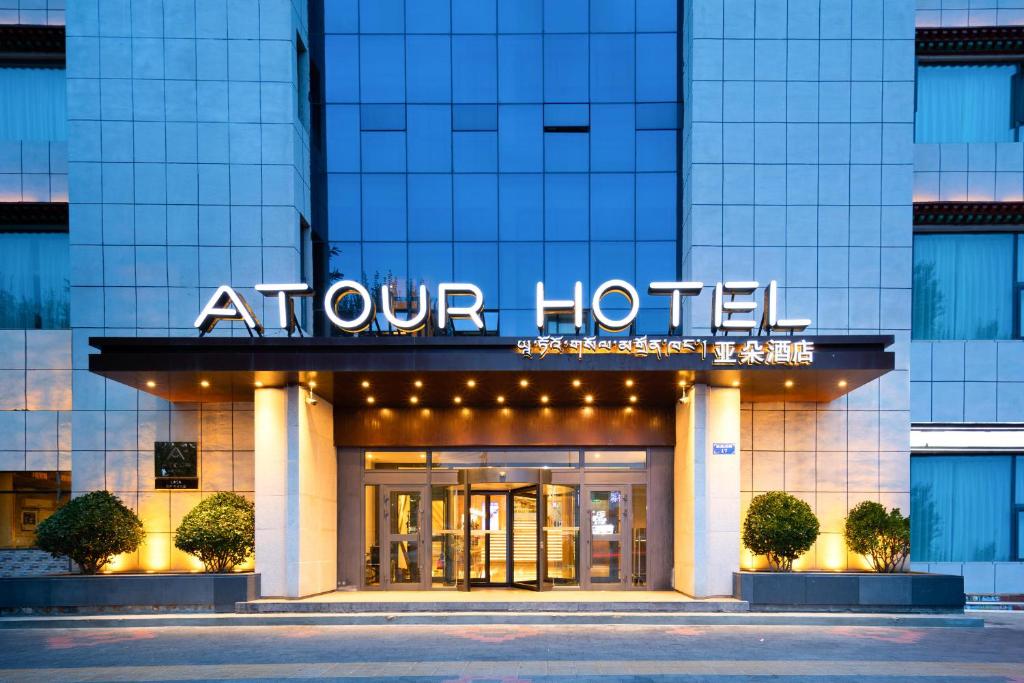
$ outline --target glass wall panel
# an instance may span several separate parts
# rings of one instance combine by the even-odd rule
[[[67,139],[66,123],[67,118],[65,69],[61,68],[36,68],[4,67],[0,70],[0,140],[11,141],[58,141]]]
[[[365,565],[364,581],[367,586],[379,586],[381,581],[379,511],[379,487],[375,485],[366,485],[364,489],[364,549]]]
[[[915,139],[917,143],[976,143],[1011,142],[1016,140],[1017,131],[1013,123],[1013,89],[1019,67],[1011,64],[994,65],[990,64],[954,65],[920,65],[917,71],[917,101]]]
[[[1007,456],[916,456],[911,458],[911,560],[919,562],[1007,561],[1010,555],[1011,535],[1011,458]]]
[[[423,451],[366,451],[364,461],[366,470],[422,470],[427,468],[427,454]]]
[[[645,586],[647,582],[647,487],[643,485],[633,485],[632,490],[632,537],[631,541],[632,549],[632,585],[637,586]]]
[[[0,329],[65,329],[69,327],[69,275],[70,271],[68,233],[41,233],[11,232],[0,234]]]
[[[544,580],[560,585],[579,585],[579,486],[545,485],[546,502],[545,541],[547,556],[547,575]]]
[[[608,450],[604,451],[584,451],[584,465],[588,468],[614,468],[645,469],[647,461],[647,452],[643,450],[629,451]]]
[[[577,467],[578,461],[578,451],[543,451],[525,450],[523,451],[433,451],[431,457],[431,466],[435,468],[452,469],[471,467],[521,467],[534,468],[538,467],[565,468]]]
[[[35,533],[37,526],[70,499],[70,472],[40,471],[27,472],[0,472],[0,548],[27,548],[35,546]]]
[[[914,239],[912,336],[916,339],[1007,339],[1013,335],[1014,281],[1014,234],[919,234]]]

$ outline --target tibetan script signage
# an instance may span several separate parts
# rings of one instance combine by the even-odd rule
[[[703,339],[637,337],[616,339],[589,337],[540,336],[532,339],[522,339],[517,341],[517,352],[526,359],[541,359],[550,355],[572,355],[581,358],[591,355],[626,355],[639,358],[650,357],[661,360],[671,356],[693,354],[699,356],[702,361],[710,358],[713,366],[808,366],[814,363],[814,342],[806,340],[791,340],[777,339],[733,341],[710,341]]]

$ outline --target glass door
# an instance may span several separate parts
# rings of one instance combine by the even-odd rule
[[[597,485],[585,487],[583,497],[584,515],[584,556],[586,569],[584,576],[584,587],[594,589],[624,589],[628,587],[630,574],[630,555],[628,551],[631,527],[628,514],[628,486],[618,486]]]
[[[383,556],[381,564],[381,587],[387,589],[397,589],[401,588],[416,589],[425,588],[429,576],[426,567],[428,563],[425,539],[425,513],[426,487],[408,486],[381,486],[381,548]]]
[[[508,568],[508,536],[507,513],[509,497],[506,492],[471,493],[470,522],[470,578],[472,585],[493,586],[505,586],[509,585]]]
[[[512,516],[512,541],[511,545],[512,573],[512,586],[533,590],[542,590],[550,587],[550,581],[541,581],[541,577],[546,577],[545,556],[543,540],[541,517],[545,507],[544,497],[540,486],[535,485],[514,490],[510,493]]]

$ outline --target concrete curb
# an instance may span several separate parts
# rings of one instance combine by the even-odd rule
[[[19,629],[184,627],[205,627],[232,626],[236,627],[341,625],[360,626],[405,625],[569,625],[574,624],[589,625],[742,626],[840,626],[921,628],[928,627],[978,628],[985,625],[984,619],[957,614],[945,615],[842,614],[686,613],[559,612],[536,613],[418,613],[403,612],[370,614],[280,614],[102,615],[88,616],[8,617],[0,618],[0,630]]]

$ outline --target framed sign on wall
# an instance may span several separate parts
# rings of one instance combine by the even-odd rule
[[[154,446],[155,478],[155,489],[198,489],[198,469],[197,442],[155,442]]]

